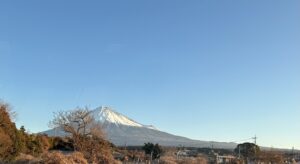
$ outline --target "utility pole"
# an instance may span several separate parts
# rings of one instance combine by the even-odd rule
[[[251,139],[254,139],[254,143],[256,146],[257,143],[257,141],[256,143],[257,139],[256,135]]]
[[[292,158],[295,159],[294,151],[294,147],[292,147]]]
[[[257,139],[256,135],[253,137],[255,146],[254,152],[255,154],[254,153],[255,157],[255,164],[256,162],[256,157],[257,159],[256,153],[257,155],[256,148],[257,144],[256,146],[257,142],[256,143]]]
[[[241,157],[240,152],[240,146],[242,145],[238,145],[239,157],[238,156],[239,160],[241,158],[240,155]]]

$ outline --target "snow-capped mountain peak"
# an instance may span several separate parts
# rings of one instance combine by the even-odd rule
[[[170,146],[176,146],[180,145],[190,147],[208,147],[211,145],[211,141],[204,141],[194,140],[164,132],[157,129],[154,126],[141,124],[115,111],[109,107],[99,107],[90,112],[95,119],[103,124],[102,128],[106,134],[109,141],[118,146],[122,146],[126,145],[131,146],[140,146],[147,142],[158,143],[161,145]],[[68,134],[64,130],[60,128],[52,129],[40,133],[45,134],[49,136],[67,136]],[[237,144],[233,143],[222,143],[214,142],[215,147],[230,149],[235,148]]]
[[[115,111],[112,108],[108,107],[102,106],[98,108],[96,108],[93,112],[93,114],[96,120],[105,123],[110,123],[114,124],[118,126],[118,125],[122,125],[138,127],[142,127],[150,129],[156,129],[155,127],[150,125],[151,126],[141,124],[119,113]]]

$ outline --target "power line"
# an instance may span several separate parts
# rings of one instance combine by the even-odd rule
[[[236,142],[234,143],[239,142],[250,140],[254,138],[255,137],[253,137],[249,138],[240,140],[233,141],[231,142]]]
[[[236,143],[244,141],[253,140],[253,141],[256,146],[257,140],[258,137],[256,135],[253,137],[249,138],[240,140],[232,141],[232,142]]]

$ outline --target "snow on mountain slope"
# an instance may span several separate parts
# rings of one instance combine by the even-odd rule
[[[150,129],[152,129],[156,130],[156,128],[154,126],[150,125],[144,125],[137,122],[115,111],[112,108],[108,107],[100,106],[102,107],[96,108],[96,109],[92,111],[92,114],[96,120],[102,122],[102,123],[106,123],[107,122],[112,123],[118,126],[119,125],[131,126],[136,127],[142,127]]]

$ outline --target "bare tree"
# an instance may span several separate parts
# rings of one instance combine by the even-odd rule
[[[54,118],[49,124],[51,128],[57,128],[61,129],[65,132],[70,134],[70,135],[74,141],[74,148],[77,150],[82,149],[82,142],[85,138],[92,137],[103,138],[104,136],[102,130],[101,125],[95,121],[94,117],[91,115],[91,111],[86,107],[84,108],[77,108],[73,110],[67,111],[60,111],[56,113],[54,113]]]
[[[113,163],[114,161],[112,154],[111,144],[104,139],[104,134],[102,130],[101,124],[95,120],[89,109],[87,107],[83,108],[77,108],[73,110],[67,111],[61,111],[54,114],[54,119],[50,122],[49,126],[52,128],[56,128],[61,129],[65,132],[69,134],[73,141],[73,145],[75,150],[81,152],[88,161],[90,163]]]

